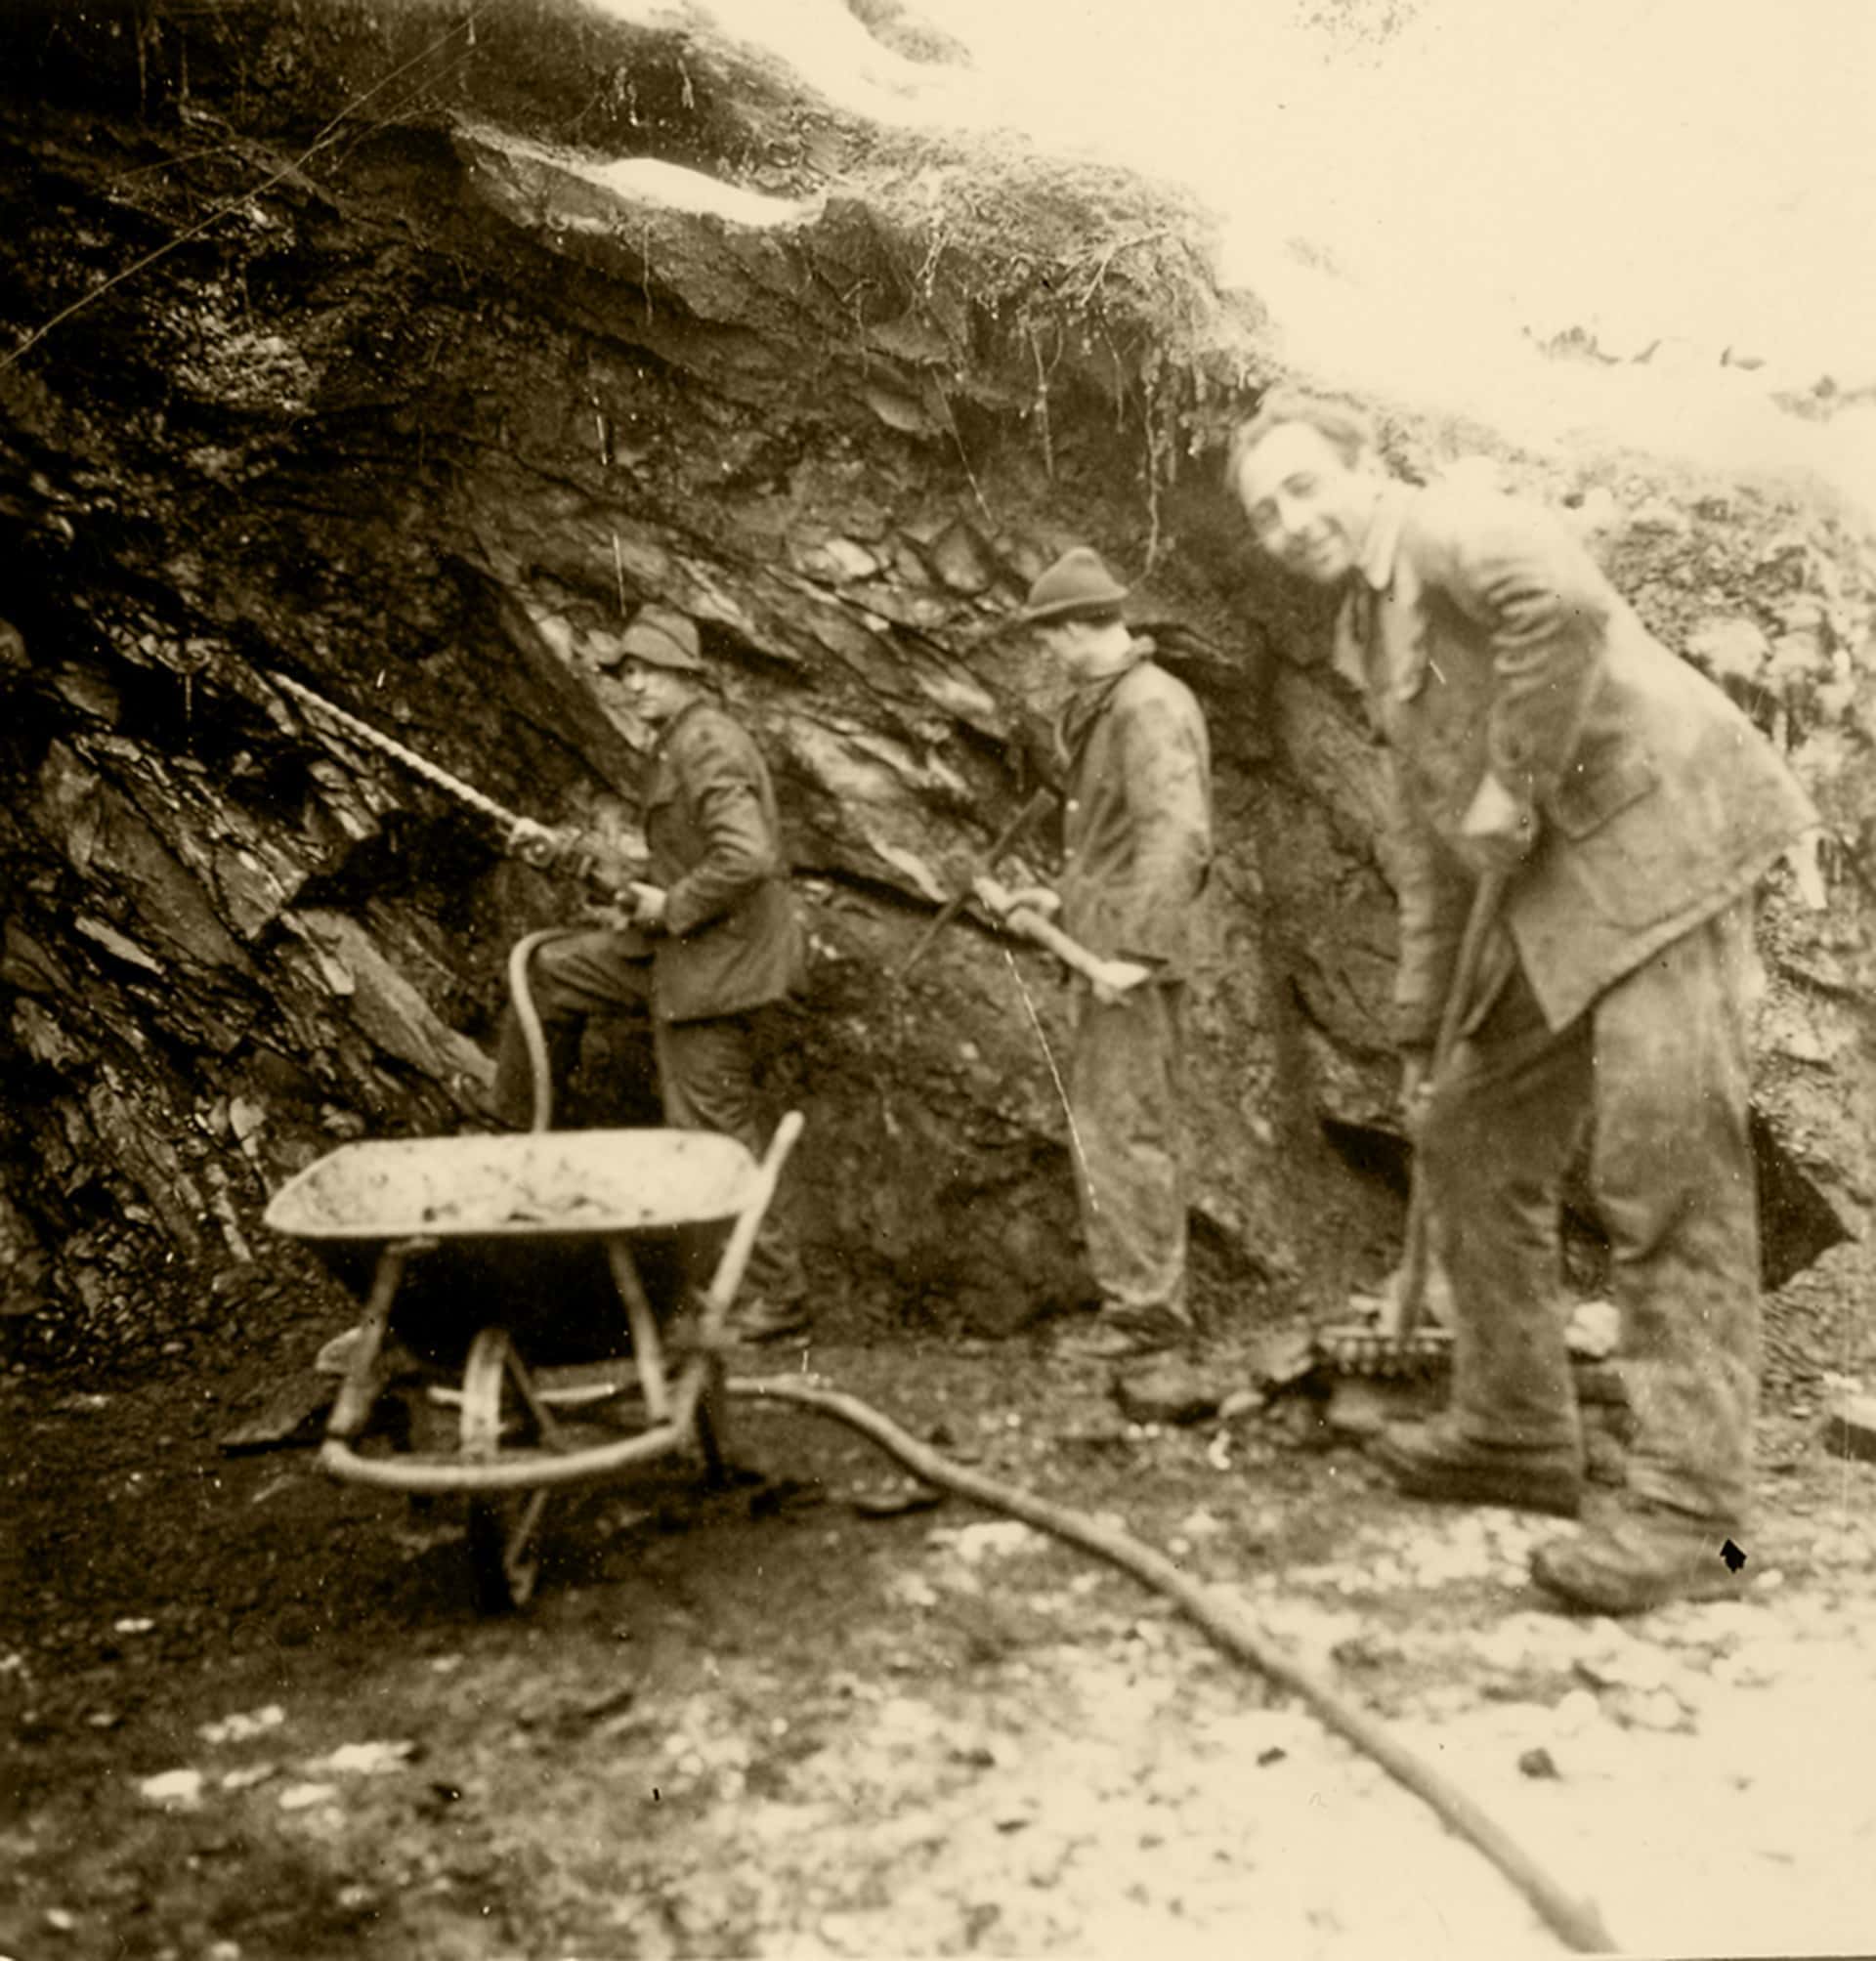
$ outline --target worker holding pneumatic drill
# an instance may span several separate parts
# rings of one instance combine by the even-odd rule
[[[1476,490],[1413,489],[1385,475],[1366,421],[1341,405],[1278,394],[1235,434],[1227,473],[1262,553],[1302,579],[1343,591],[1335,659],[1363,695],[1388,756],[1390,798],[1386,862],[1397,890],[1401,946],[1394,999],[1434,1243],[1450,1276],[1456,1327],[1452,1405],[1438,1420],[1387,1430],[1377,1454],[1401,1490],[1418,1497],[1576,1514],[1583,1492],[1583,1451],[1559,1300],[1559,1185],[1586,1123],[1595,1124],[1591,1177],[1609,1242],[1637,1430],[1626,1488],[1610,1514],[1536,1549],[1532,1575],[1566,1603],[1610,1614],[1731,1592],[1747,1532],[1759,1326],[1755,1165],[1747,1134],[1753,888],[1817,817],[1770,746],[1723,694],[1652,638],[1575,540],[1539,509]],[[1449,1070],[1423,1094],[1420,1081],[1480,889],[1492,913]]]
[[[708,695],[708,672],[694,621],[676,611],[647,606],[623,634],[619,680],[635,712],[657,735],[645,773],[645,824],[650,878],[626,884],[627,918],[544,939],[528,959],[528,986],[555,1077],[568,1074],[587,1015],[648,1009],[664,1122],[734,1137],[759,1159],[769,1141],[757,1088],[764,1036],[762,1013],[800,986],[804,957],[769,770],[751,736]],[[766,1218],[750,1263],[751,1294],[731,1324],[741,1340],[760,1342],[797,1334],[807,1327],[806,1290],[785,1207]],[[534,1077],[520,1020],[511,1003],[499,1028],[493,1103],[500,1118],[519,1127],[529,1124]],[[529,840],[549,856],[557,834],[533,826]],[[705,1278],[715,1249],[699,1247],[693,1279]]]
[[[1131,634],[1122,615],[1126,592],[1092,549],[1078,546],[1036,579],[1018,621],[1037,630],[1071,690],[1055,731],[1065,778],[1060,892],[1038,888],[1010,893],[987,878],[977,881],[978,895],[994,913],[1059,909],[1062,926],[1086,957],[1076,984],[1074,1039],[1066,1085],[1072,1154],[1087,1257],[1101,1303],[1094,1325],[1072,1335],[1064,1346],[1087,1359],[1126,1360],[1177,1344],[1192,1333],[1186,1275],[1187,1213],[1182,1160],[1184,995],[1196,948],[1199,902],[1211,862],[1211,763],[1206,722],[1190,690],[1153,661],[1153,643]]]

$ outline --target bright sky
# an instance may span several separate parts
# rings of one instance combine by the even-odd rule
[[[1244,231],[1252,262],[1262,239],[1298,234],[1327,247],[1361,282],[1404,296],[1415,314],[1464,308],[1549,332],[1579,323],[1635,350],[1659,334],[1734,348],[1810,371],[1876,379],[1876,5],[1857,0],[1426,0],[1414,25],[1368,62],[1327,59],[1324,40],[1291,27],[1292,0],[921,0],[923,13],[973,46],[983,81],[1042,136],[1095,142],[1151,169],[1189,180]]]
[[[874,114],[911,122],[1015,125],[1046,148],[1102,156],[1191,185],[1225,224],[1224,277],[1256,292],[1273,314],[1286,361],[1321,379],[1483,415],[1538,440],[1579,427],[1720,463],[1809,461],[1876,504],[1876,413],[1842,416],[1827,434],[1770,414],[1769,388],[1806,388],[1827,372],[1843,387],[1876,384],[1876,0],[1424,0],[1409,29],[1383,47],[1353,54],[1296,24],[1299,0],[912,0],[913,11],[972,48],[969,71],[903,63],[883,53],[837,0],[695,0],[733,32],[769,44],[829,94]],[[1522,330],[1546,337],[1575,325],[1625,359],[1662,338],[1650,367],[1595,369],[1534,360]],[[1341,277],[1328,277],[1298,259],[1291,240],[1327,250]],[[1725,348],[1767,363],[1755,376],[1718,365]],[[666,12],[659,0],[601,0],[628,15]]]

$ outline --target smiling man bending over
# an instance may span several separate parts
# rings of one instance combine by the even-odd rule
[[[1594,1124],[1592,1179],[1609,1242],[1637,1435],[1620,1508],[1533,1555],[1534,1577],[1572,1604],[1616,1614],[1737,1586],[1722,1547],[1745,1539],[1760,1334],[1755,1168],[1747,1128],[1753,887],[1816,816],[1769,744],[1720,691],[1651,637],[1577,542],[1540,509],[1477,490],[1413,489],[1385,475],[1363,418],[1339,405],[1279,394],[1235,434],[1227,473],[1262,553],[1303,581],[1343,590],[1336,665],[1361,691],[1387,754],[1390,804],[1383,858],[1400,907],[1397,1030],[1436,1248],[1453,1283],[1456,1345],[1451,1409],[1431,1424],[1391,1428],[1378,1453],[1401,1490],[1421,1497],[1576,1513],[1584,1461],[1560,1301],[1559,1185],[1585,1126]],[[1487,871],[1504,877],[1504,896],[1449,1079],[1420,1092],[1474,888]]]

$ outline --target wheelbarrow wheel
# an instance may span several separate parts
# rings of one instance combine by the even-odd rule
[[[540,1489],[476,1496],[469,1500],[467,1542],[477,1605],[484,1612],[501,1612],[526,1606],[534,1593],[539,1571],[540,1530],[548,1494]],[[462,1459],[473,1464],[496,1462],[504,1443],[514,1446],[540,1442],[540,1425],[520,1361],[506,1333],[498,1328],[482,1329],[471,1344],[464,1371],[459,1437]]]

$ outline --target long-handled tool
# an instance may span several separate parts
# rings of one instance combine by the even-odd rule
[[[993,842],[980,869],[982,873],[994,873],[998,864],[1040,820],[1054,800],[1054,791],[1045,789],[1038,790],[1010,821]],[[944,906],[928,924],[899,968],[897,978],[902,980],[908,976],[972,895],[973,884],[967,884]]]
[[[586,833],[556,831],[513,811],[299,681],[277,672],[269,676],[277,687],[362,744],[387,756],[500,829],[507,849],[528,863],[561,869],[610,894],[619,895],[644,875],[644,867]]]
[[[1150,970],[1130,961],[1098,957],[1036,910],[1009,904],[1009,894],[987,874],[979,874],[972,888],[1004,931],[1027,939],[1048,951],[1072,970],[1083,975],[1100,989],[1117,996],[1125,993]]]
[[[1450,1360],[1451,1332],[1439,1326],[1424,1326],[1431,1259],[1430,1208],[1423,1171],[1416,1156],[1412,1173],[1403,1258],[1394,1283],[1383,1299],[1378,1319],[1336,1324],[1316,1329],[1312,1342],[1318,1361],[1337,1373],[1363,1378],[1409,1380],[1443,1369]],[[1476,997],[1484,951],[1499,912],[1509,874],[1486,873],[1476,885],[1439,1024],[1429,1069],[1420,1093],[1425,1097],[1445,1081],[1464,1027],[1478,1007]]]
[[[1474,891],[1451,982],[1443,1007],[1424,1093],[1430,1095],[1445,1082],[1460,1036],[1473,1005],[1484,950],[1498,914],[1509,874],[1494,869],[1482,874]],[[1424,1312],[1431,1254],[1429,1205],[1425,1177],[1417,1153],[1412,1172],[1405,1247],[1391,1337],[1405,1347],[1411,1345]]]

